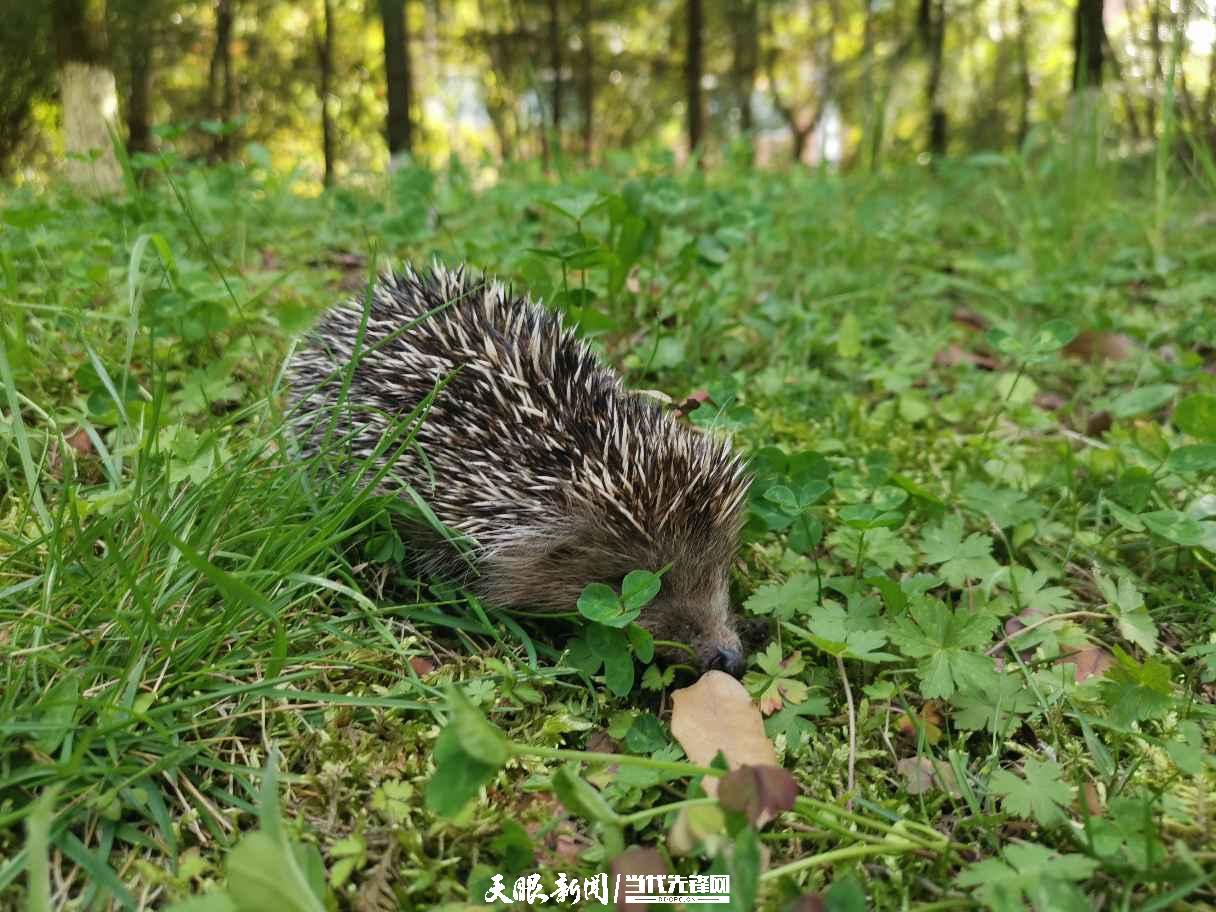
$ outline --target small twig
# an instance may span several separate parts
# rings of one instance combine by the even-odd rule
[[[1074,611],[1048,616],[1033,622],[1005,637],[984,653],[989,656],[995,655],[1011,641],[1047,623],[1078,618],[1110,619],[1110,616],[1104,613],[1088,611]]]
[[[844,662],[842,657],[836,656],[837,665],[845,692],[847,707],[849,736],[848,771],[848,781],[847,786],[850,798],[846,806],[851,809],[852,799],[852,793],[855,787],[856,739],[856,723],[854,702]]]
[[[1057,431],[1064,437],[1075,441],[1090,447],[1100,449],[1110,449],[1110,445],[1066,428],[1061,428]]]

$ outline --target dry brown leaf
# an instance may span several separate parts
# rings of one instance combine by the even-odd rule
[[[419,677],[424,677],[434,671],[437,666],[436,662],[430,658],[422,656],[415,656],[410,658],[409,662],[411,667]]]
[[[919,737],[919,731],[923,728],[928,744],[933,745],[939,743],[942,737],[942,730],[943,718],[939,705],[936,701],[927,701],[921,708],[917,716],[913,717],[901,712],[896,721],[896,730],[902,736],[914,739]]]
[[[1085,648],[1070,652],[1057,659],[1056,664],[1075,664],[1075,680],[1078,684],[1095,675],[1103,675],[1114,663],[1113,657],[1101,647],[1092,645]]]
[[[762,827],[782,812],[792,809],[798,794],[798,786],[793,776],[781,767],[744,765],[722,779],[719,785],[719,800],[722,806],[745,814],[749,822],[758,829]]]
[[[954,797],[961,797],[954,771],[948,763],[922,756],[899,759],[896,764],[897,771],[904,777],[909,795],[919,795],[934,789],[941,790]]]
[[[1034,402],[1036,406],[1045,411],[1056,411],[1067,404],[1067,400],[1059,394],[1047,391],[1049,392],[1039,392],[1034,398]]]
[[[967,364],[986,370],[992,371],[998,369],[1000,363],[993,357],[969,351],[956,344],[950,344],[945,348],[938,351],[934,357],[934,364],[939,367],[952,367]]]
[[[672,733],[692,763],[707,766],[721,750],[731,770],[744,765],[779,766],[773,744],[765,734],[761,713],[742,684],[724,672],[714,670],[705,673],[695,684],[672,692]],[[718,780],[707,777],[701,782],[707,794],[717,796]]]
[[[92,441],[87,432],[84,428],[80,428],[66,439],[67,445],[79,455],[91,455],[95,449]]]
[[[1102,410],[1094,413],[1088,418],[1086,426],[1086,432],[1088,436],[1095,438],[1101,438],[1113,426],[1113,418],[1109,411]]]
[[[614,739],[605,731],[597,731],[590,735],[586,741],[585,748],[587,751],[599,753],[619,753],[619,743]]]
[[[1105,809],[1098,785],[1092,780],[1088,780],[1084,783],[1081,793],[1078,797],[1078,801],[1090,816],[1104,816]]]
[[[786,912],[826,912],[827,907],[821,894],[807,894],[798,898],[786,908]]]
[[[983,331],[989,328],[989,322],[986,317],[967,307],[960,306],[955,308],[952,314],[952,320],[956,323],[978,331]]]
[[[1130,337],[1124,334],[1092,330],[1085,330],[1077,335],[1063,350],[1066,355],[1086,361],[1124,361],[1133,357],[1140,351],[1137,343]]]
[[[654,875],[667,875],[670,870],[661,853],[656,849],[633,846],[624,851],[612,861],[611,872],[612,882],[622,887],[617,900],[617,909],[621,912],[648,912],[650,904],[630,902],[629,895],[652,895],[661,891],[647,888],[640,889],[635,888],[636,880],[632,884],[628,878],[649,878]]]

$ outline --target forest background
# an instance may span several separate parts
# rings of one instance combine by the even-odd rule
[[[34,180],[88,132],[64,124],[63,76],[72,61],[110,74],[87,82],[93,93],[83,106],[111,120],[133,155],[172,149],[184,156],[224,161],[252,141],[268,149],[273,164],[328,183],[384,170],[389,156],[409,153],[436,164],[454,156],[477,166],[535,157],[548,165],[563,156],[595,161],[614,149],[646,146],[719,160],[744,136],[747,154],[762,163],[807,162],[875,169],[885,162],[1019,147],[1036,125],[1060,126],[1078,92],[1099,93],[1106,101],[1108,139],[1125,155],[1146,151],[1169,115],[1207,145],[1216,140],[1216,12],[1195,0],[662,0],[319,0],[303,3],[274,0],[56,0],[50,3],[7,0],[0,46],[0,174]]]

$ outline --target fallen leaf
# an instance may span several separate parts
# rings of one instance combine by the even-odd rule
[[[633,846],[627,849],[613,860],[611,866],[611,880],[620,890],[616,905],[619,912],[648,912],[651,904],[630,902],[629,896],[654,895],[667,892],[657,886],[652,886],[654,877],[668,874],[670,870],[661,853],[656,849]]]
[[[910,795],[919,795],[934,789],[943,791],[953,797],[962,797],[951,765],[943,761],[922,756],[899,759],[896,764],[897,771],[904,777],[907,791]]]
[[[619,753],[619,743],[614,739],[605,731],[597,731],[590,735],[587,739],[585,746],[587,751],[599,753]]]
[[[938,351],[934,357],[934,364],[939,367],[953,367],[961,365],[971,365],[981,369],[993,371],[998,369],[999,363],[996,359],[990,356],[969,351],[956,344],[951,344],[945,348]]]
[[[926,701],[915,718],[901,712],[896,721],[896,728],[900,735],[913,739],[918,736],[918,731],[923,728],[927,742],[931,745],[935,745],[941,741],[943,718],[937,701]]]
[[[1139,351],[1137,343],[1130,337],[1124,334],[1093,330],[1085,330],[1076,336],[1063,350],[1064,354],[1081,360],[1092,361],[1123,361],[1134,357]]]
[[[982,315],[969,308],[960,306],[955,308],[952,314],[952,320],[956,323],[978,331],[983,331],[989,328],[989,321]]]
[[[1086,426],[1086,432],[1089,437],[1099,438],[1103,436],[1109,431],[1113,423],[1113,419],[1110,412],[1104,410],[1096,412],[1089,416]]]
[[[1092,780],[1086,780],[1077,801],[1082,804],[1089,816],[1103,816],[1105,809],[1097,784]]]
[[[432,672],[436,669],[437,665],[432,659],[421,656],[415,656],[410,658],[409,662],[411,667],[419,677],[424,677]]]
[[[713,670],[705,673],[695,684],[672,692],[672,733],[692,763],[705,766],[721,751],[725,756],[730,770],[744,765],[779,766],[773,744],[765,734],[762,715],[741,682],[722,671]],[[701,784],[707,794],[716,797],[719,783],[716,778],[706,777]]]
[[[1100,647],[1091,645],[1085,648],[1066,653],[1056,660],[1056,664],[1075,664],[1075,681],[1079,684],[1091,677],[1103,675],[1114,663],[1113,657],[1105,650]]]
[[[786,907],[786,912],[826,912],[827,907],[821,893],[804,895],[799,897]]]
[[[1034,398],[1034,404],[1045,411],[1056,411],[1067,404],[1067,400],[1062,396],[1056,393],[1040,391]]]
[[[69,447],[78,454],[83,455],[91,455],[94,451],[94,447],[93,443],[85,429],[81,428],[65,439]]]
[[[745,814],[749,822],[758,829],[776,817],[779,813],[792,809],[798,793],[797,782],[789,772],[780,767],[744,765],[723,778],[719,784],[719,800],[722,806]]]

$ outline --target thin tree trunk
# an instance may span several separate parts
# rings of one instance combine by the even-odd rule
[[[1074,61],[1072,77],[1072,89],[1074,94],[1086,88],[1095,89],[1101,87],[1103,74],[1104,52],[1106,44],[1103,16],[1104,0],[1077,0],[1075,9],[1073,43]]]
[[[701,145],[703,137],[703,108],[702,85],[703,63],[703,17],[702,0],[686,0],[687,24],[686,79],[688,115],[687,119],[688,141],[690,154],[695,154]]]
[[[1032,85],[1029,58],[1030,24],[1025,0],[1017,0],[1016,9],[1018,28],[1017,47],[1020,89],[1020,100],[1017,139],[1019,149],[1023,145],[1030,129],[1030,111],[1032,99]]]
[[[754,118],[752,96],[758,64],[758,0],[732,0],[732,33],[733,45],[732,76],[737,103],[740,113],[740,126],[745,133],[753,128]]]
[[[1216,153],[1216,42],[1210,49],[1207,83],[1203,104],[1203,122],[1207,125],[1206,130],[1209,146]],[[1216,7],[1213,7],[1213,26],[1216,31]]]
[[[412,126],[410,114],[412,99],[412,79],[408,21],[404,0],[379,0],[384,40],[384,54],[388,102],[386,126],[390,163],[412,150]]]
[[[54,0],[52,8],[64,125],[65,169],[68,180],[80,190],[106,193],[118,191],[122,185],[122,172],[114,150],[112,135],[115,130],[118,107],[116,81],[108,64],[104,20],[96,6],[85,0]]]
[[[553,73],[551,111],[551,125],[556,153],[560,159],[561,149],[561,134],[563,109],[563,83],[562,70],[563,66],[561,21],[560,16],[560,0],[548,0],[548,34],[550,57],[550,66]]]
[[[1141,129],[1134,95],[1124,76],[1124,72],[1117,53],[1107,39],[1105,58],[1119,87],[1123,106],[1133,141],[1139,142],[1144,134]],[[1150,136],[1154,133],[1155,127],[1149,120],[1148,129]]]
[[[925,91],[928,126],[927,149],[935,159],[945,155],[947,144],[947,116],[941,101],[941,85],[944,67],[945,10],[943,0],[921,0],[918,17],[918,28],[923,48],[927,56],[929,68]]]
[[[1147,118],[1150,130],[1155,136],[1157,117],[1157,98],[1164,75],[1162,63],[1163,51],[1160,33],[1161,21],[1160,0],[1148,0],[1149,20],[1149,37],[1152,54],[1152,71],[1149,77],[1147,91]]]
[[[334,129],[330,102],[332,93],[334,62],[334,39],[333,6],[332,0],[323,0],[323,30],[318,40],[317,46],[320,70],[320,81],[318,89],[321,106],[322,146],[324,165],[324,184],[327,188],[333,185],[335,161],[334,148]]]
[[[595,85],[593,67],[593,40],[591,0],[582,0],[580,12],[580,28],[582,45],[581,49],[580,102],[582,109],[582,141],[584,155],[589,163],[593,152],[594,106]]]
[[[868,169],[872,171],[877,169],[882,148],[885,110],[885,105],[880,105],[876,91],[874,74],[877,64],[875,49],[875,17],[874,0],[864,0],[863,34],[861,56],[863,71],[863,87],[862,96],[866,111],[865,118],[867,129],[865,138]]]
[[[152,67],[152,43],[148,30],[137,27],[130,29],[129,67],[130,93],[127,110],[128,140],[128,150],[132,153],[147,153],[152,151],[151,137],[150,110]]]
[[[233,0],[215,0],[216,37],[209,70],[209,97],[213,118],[227,125],[233,119],[235,112],[235,87],[232,62]],[[227,160],[232,148],[231,133],[226,128],[216,135],[211,155],[213,160]]]

